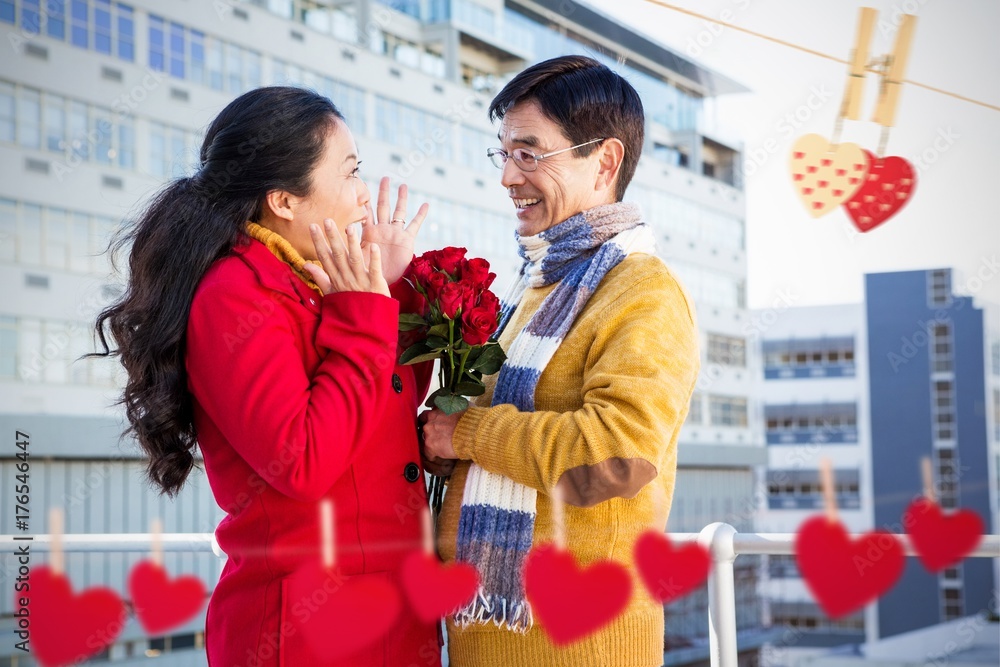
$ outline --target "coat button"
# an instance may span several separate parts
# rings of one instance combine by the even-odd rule
[[[404,472],[404,477],[407,481],[411,483],[416,482],[420,475],[420,469],[415,463],[411,462],[405,465]]]
[[[403,384],[401,379],[399,375],[394,373],[392,376],[392,385],[396,393],[401,393],[403,390]]]

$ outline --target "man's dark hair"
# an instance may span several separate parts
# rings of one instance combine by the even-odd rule
[[[592,58],[576,55],[558,57],[538,63],[519,73],[494,98],[489,109],[490,121],[500,121],[511,108],[520,103],[531,101],[537,103],[543,114],[554,121],[573,145],[599,138],[618,138],[624,145],[624,154],[616,184],[616,201],[621,201],[636,169],[644,141],[644,111],[638,93],[623,77]],[[589,156],[599,144],[591,144],[574,150],[577,157]]]

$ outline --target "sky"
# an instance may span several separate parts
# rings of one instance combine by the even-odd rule
[[[782,293],[793,298],[797,306],[862,302],[864,273],[954,267],[954,290],[1000,305],[1000,217],[996,196],[1000,188],[1000,112],[904,83],[885,152],[913,162],[917,172],[916,187],[908,203],[890,220],[862,235],[840,208],[814,219],[796,197],[788,169],[792,144],[803,134],[816,133],[831,139],[844,90],[848,66],[640,0],[590,0],[591,4],[706,67],[735,80],[753,92],[721,96],[706,105],[704,123],[744,142],[748,274],[747,297],[750,308],[770,308]],[[854,44],[859,7],[870,6],[879,12],[870,47],[871,57],[891,52],[902,13],[918,16],[905,78],[1000,106],[1000,0],[807,0],[667,0],[672,4],[715,18],[727,17],[730,23],[846,60]],[[871,120],[877,98],[878,75],[868,74],[859,120],[845,120],[840,139],[876,151],[882,127]]]

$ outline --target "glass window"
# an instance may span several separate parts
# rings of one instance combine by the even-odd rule
[[[118,122],[118,141],[116,150],[118,159],[118,164],[121,168],[130,170],[134,168],[135,162],[135,143],[134,122],[132,118],[123,116]]]
[[[153,15],[149,15],[149,65],[151,69],[159,71],[164,71],[166,67],[166,61],[165,28],[163,19]]]
[[[15,24],[15,8],[12,0],[0,0],[0,21],[12,24]]]
[[[262,80],[262,61],[260,53],[244,50],[244,55],[246,67],[246,89],[249,90],[261,86]]]
[[[113,163],[115,157],[115,153],[112,146],[112,137],[113,129],[110,111],[94,108],[92,115],[92,136],[94,139],[94,158],[96,162],[109,165]]]
[[[175,23],[170,23],[169,51],[169,74],[173,76],[181,79],[185,78],[185,56],[186,46],[185,31],[183,26]]]
[[[242,92],[242,49],[232,44],[226,44],[225,62],[227,75],[227,91],[236,94]]]
[[[17,321],[14,317],[6,316],[0,316],[0,377],[7,378],[14,378],[16,374],[18,341],[17,330]]]
[[[190,59],[189,77],[191,80],[201,84],[207,84],[205,68],[205,47],[204,43],[205,39],[204,33],[194,30],[189,31]]]
[[[46,209],[45,245],[45,264],[52,267],[63,269],[67,268],[68,263],[69,241],[67,212],[62,209]]]
[[[0,198],[0,260],[12,262],[16,260],[17,254],[16,249],[18,244],[17,223],[17,213],[16,202],[10,199]]]
[[[223,48],[221,43],[215,39],[207,39],[207,66],[209,77],[209,85],[214,89],[219,90],[223,90]]]
[[[115,6],[117,17],[117,54],[119,58],[133,63],[135,58],[134,51],[134,13],[132,8],[117,2]]]
[[[66,23],[65,8],[66,0],[46,0],[46,34],[50,37],[61,40],[65,40]]]
[[[111,48],[112,44],[111,35],[111,7],[110,0],[93,0],[94,4],[94,9],[93,13],[94,21],[94,49],[100,53],[111,54]]]
[[[21,89],[17,101],[17,119],[18,143],[29,148],[40,148],[40,116],[41,112],[40,95],[38,91],[27,89]]]
[[[84,272],[90,270],[89,241],[90,216],[84,213],[74,212],[71,216],[71,242],[70,265],[72,270]]]
[[[19,261],[28,264],[41,264],[42,253],[41,248],[41,228],[42,224],[41,207],[34,204],[22,204],[21,212],[20,236],[21,240]]]
[[[0,82],[0,141],[13,142],[15,135],[15,91],[14,86],[8,83]]]
[[[89,12],[87,0],[72,0],[71,5],[71,40],[73,45],[84,48],[89,48]]]
[[[63,98],[52,95],[46,95],[45,104],[44,121],[45,145],[48,150],[55,152],[64,152],[67,146],[66,137],[66,113],[65,108],[66,104]]]
[[[90,148],[88,134],[88,115],[86,105],[78,102],[70,102],[69,109],[69,119],[68,136],[73,153],[82,160],[86,160],[89,158]]]
[[[168,169],[166,155],[166,128],[161,124],[153,122],[150,125],[150,138],[149,163],[148,167],[151,175],[160,178],[166,178]]]
[[[31,35],[35,35],[39,33],[41,28],[40,15],[39,0],[22,0],[21,5],[21,26],[24,32]]]

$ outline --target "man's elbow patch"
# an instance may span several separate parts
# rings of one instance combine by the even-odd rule
[[[638,494],[640,490],[657,476],[657,471],[654,465],[645,459],[615,457],[596,464],[579,466],[565,471],[557,483],[563,492],[565,502],[576,507],[589,507],[614,497],[631,498]]]

